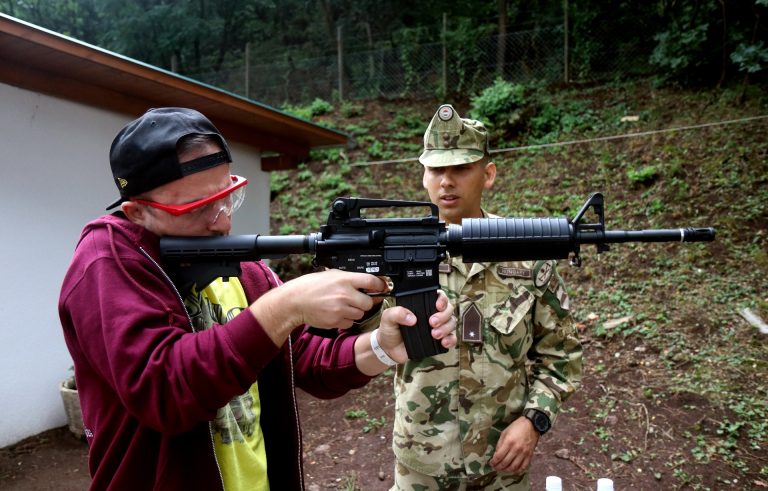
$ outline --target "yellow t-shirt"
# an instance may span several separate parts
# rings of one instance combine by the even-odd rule
[[[260,424],[260,402],[257,383],[254,383],[246,393],[233,397],[228,404],[218,410],[215,420],[211,422],[215,453],[226,491],[268,491],[269,487],[265,446]],[[192,290],[185,300],[185,304],[196,330],[209,329],[213,323],[224,324],[233,318],[248,306],[242,286],[237,278],[229,278],[228,282],[219,278],[200,291]]]

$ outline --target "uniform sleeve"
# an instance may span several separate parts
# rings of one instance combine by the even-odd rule
[[[563,402],[573,394],[580,385],[582,374],[582,350],[571,314],[569,300],[564,283],[554,267],[553,261],[553,273],[542,295],[536,301],[533,316],[533,328],[534,336],[533,345],[528,355],[532,362],[532,387],[526,405],[526,409],[533,408],[545,412],[553,424]]]

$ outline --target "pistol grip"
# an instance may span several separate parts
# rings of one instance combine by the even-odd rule
[[[449,350],[441,345],[439,340],[435,340],[431,334],[431,327],[428,319],[436,312],[437,288],[431,290],[415,293],[396,295],[397,305],[407,308],[417,317],[417,323],[413,326],[400,326],[401,332],[409,359],[417,361],[430,356],[447,352]]]

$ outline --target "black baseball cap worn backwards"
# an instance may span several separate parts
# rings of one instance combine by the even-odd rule
[[[115,183],[120,193],[120,198],[110,205],[107,210],[114,208],[130,198],[193,173],[232,161],[230,151],[224,139],[216,127],[201,113],[193,109],[169,107],[150,109],[140,117],[127,125],[119,132],[113,141],[110,150],[110,163]],[[180,139],[191,134],[209,135],[218,139],[223,151],[187,162],[182,165],[178,161],[177,144]]]

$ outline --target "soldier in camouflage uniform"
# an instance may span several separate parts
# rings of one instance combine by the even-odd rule
[[[555,420],[562,402],[574,392],[580,383],[582,350],[573,325],[568,296],[554,261],[535,261],[464,264],[460,258],[448,258],[440,267],[440,285],[452,302],[458,319],[458,345],[446,353],[398,365],[395,378],[396,404],[393,445],[397,461],[394,490],[529,490],[528,468],[537,442]],[[460,118],[452,106],[446,104],[439,107],[424,135],[424,151],[419,159],[425,169],[423,183],[445,222],[461,224],[461,218],[492,217],[481,208],[482,192],[492,187],[497,168],[489,159],[487,131],[481,122]]]

